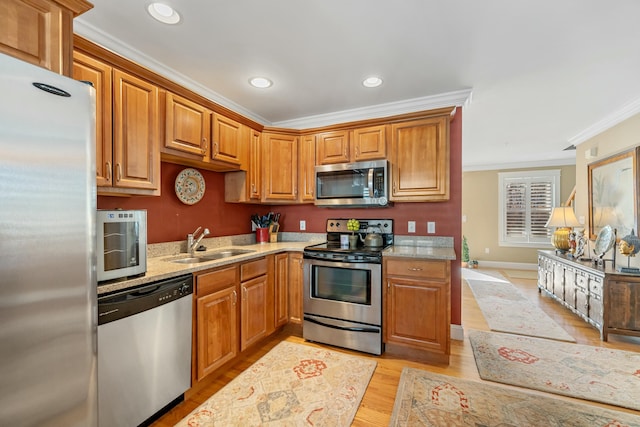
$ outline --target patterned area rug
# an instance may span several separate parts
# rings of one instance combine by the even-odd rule
[[[350,426],[376,366],[376,361],[327,350],[283,341],[182,420],[176,426],[187,427],[224,426]]]
[[[533,302],[526,298],[514,285],[507,281],[497,280],[490,276],[480,281],[477,277],[466,279],[485,318],[491,330],[529,336],[548,338],[557,340],[575,342],[574,338],[570,335]]]
[[[635,427],[640,426],[640,418],[630,414],[580,403],[576,403],[509,389],[505,387],[451,377],[411,368],[404,368],[402,374],[389,426],[395,427],[440,426],[444,427],[463,426],[493,426],[497,427],[524,426],[620,427],[624,426]]]
[[[469,336],[479,374],[482,379],[514,385],[633,409],[640,410],[640,353],[575,344],[556,342],[549,340],[479,331],[470,331]]]

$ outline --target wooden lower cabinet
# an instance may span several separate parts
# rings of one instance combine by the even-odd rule
[[[289,323],[302,324],[303,312],[303,253],[291,252],[288,257],[289,261],[288,303],[288,307]]]
[[[450,261],[397,258],[384,257],[383,262],[384,285],[386,288],[383,329],[385,343],[399,345],[427,351],[448,358],[450,351]]]
[[[267,290],[267,274],[255,278],[241,283],[241,351],[243,351],[253,344],[266,336],[267,326],[267,308],[266,304]]]
[[[288,311],[288,292],[289,270],[289,257],[288,253],[281,253],[275,255],[274,300],[274,318],[275,328],[285,325],[288,321],[289,316]]]
[[[262,258],[246,262],[240,265],[241,311],[241,325],[240,348],[242,352],[247,348],[267,335],[267,314],[268,262],[268,258]]]
[[[195,283],[194,343],[195,347],[193,351],[195,358],[193,373],[193,383],[197,382],[237,356],[238,352],[238,312],[237,308],[238,296],[237,292],[238,280],[238,270],[237,265],[213,271],[196,274]]]

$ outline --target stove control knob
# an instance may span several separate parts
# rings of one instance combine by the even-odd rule
[[[329,225],[331,226],[329,227],[333,227],[334,225],[334,224],[332,221]]]

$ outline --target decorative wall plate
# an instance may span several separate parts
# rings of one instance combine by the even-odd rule
[[[604,255],[608,251],[612,248],[615,241],[615,238],[612,227],[606,224],[599,232],[595,242],[595,246],[594,251],[596,255],[600,257]]]
[[[192,205],[200,201],[204,195],[205,189],[205,182],[203,177],[200,172],[195,169],[188,168],[181,171],[178,175],[175,182],[175,191],[178,198],[181,202],[188,205]]]

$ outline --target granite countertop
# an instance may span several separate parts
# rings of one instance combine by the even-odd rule
[[[244,261],[275,253],[286,252],[302,252],[306,246],[324,241],[325,234],[307,235],[306,241],[281,241],[274,243],[254,243],[249,240],[249,236],[236,236],[229,238],[221,238],[207,239],[203,241],[209,249],[203,252],[197,251],[195,256],[202,256],[228,249],[238,249],[251,252],[195,264],[186,264],[171,262],[171,260],[189,257],[185,242],[172,242],[165,244],[150,245],[147,254],[147,271],[144,276],[123,280],[117,280],[100,283],[97,289],[99,295],[106,294],[151,283],[157,281]],[[383,258],[387,256],[447,260],[456,260],[456,255],[453,246],[453,237],[419,237],[397,236],[393,245],[383,251]]]
[[[280,252],[301,251],[312,242],[279,242],[275,243],[262,243],[237,246],[233,245],[218,247],[202,252],[196,252],[196,256],[204,256],[227,249],[239,249],[253,252],[195,264],[184,264],[172,262],[170,260],[189,257],[188,253],[176,253],[171,255],[147,257],[147,273],[143,276],[125,280],[104,282],[98,285],[98,295],[109,293],[183,275],[248,260],[259,257]]]

